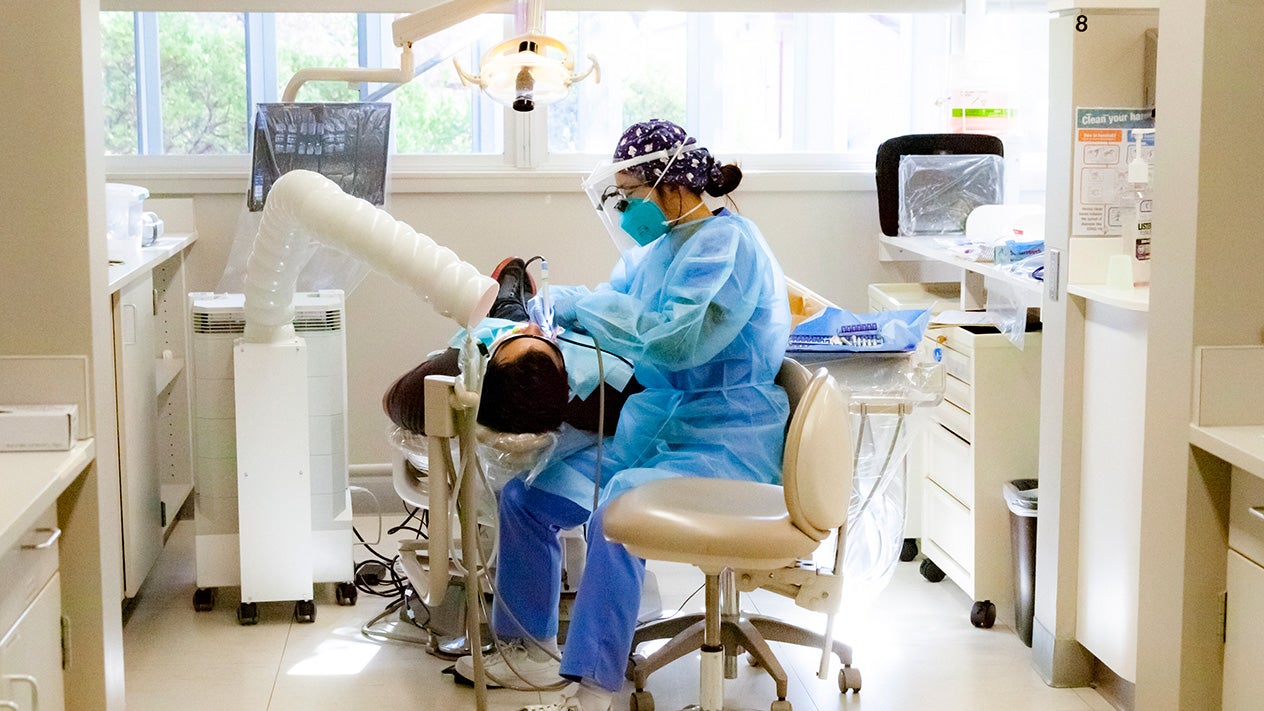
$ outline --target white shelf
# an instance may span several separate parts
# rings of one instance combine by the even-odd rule
[[[1191,423],[1189,439],[1191,444],[1233,465],[1260,477],[1264,477],[1264,425],[1232,426],[1202,426]]]
[[[176,522],[178,513],[191,493],[193,488],[191,483],[178,483],[161,485],[161,500],[164,504],[166,519],[164,530],[164,536],[170,533]]]
[[[155,365],[155,396],[161,395],[171,384],[184,368],[185,364],[184,359],[176,358],[157,358]]]
[[[1101,284],[1068,284],[1067,293],[1093,301],[1132,311],[1147,312],[1149,303],[1149,287],[1114,287]]]

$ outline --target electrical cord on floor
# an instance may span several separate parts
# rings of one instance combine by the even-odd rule
[[[362,561],[355,566],[355,584],[357,589],[367,594],[391,599],[385,610],[361,626],[361,633],[369,639],[388,640],[417,644],[430,644],[430,636],[424,629],[429,622],[430,609],[419,600],[409,605],[409,581],[398,569],[399,554],[389,558],[377,550],[370,544],[364,542],[362,546],[372,554],[373,558]],[[428,539],[429,511],[420,507],[405,506],[406,516],[400,523],[387,529],[388,536],[405,530],[414,533],[417,539]],[[424,632],[418,636],[403,634],[390,630],[376,628],[377,624],[400,611],[408,604],[407,613],[398,615],[399,622],[407,623]],[[353,525],[353,533],[363,542],[363,538]],[[418,618],[418,613],[424,613],[424,617]],[[416,520],[417,526],[411,525]]]

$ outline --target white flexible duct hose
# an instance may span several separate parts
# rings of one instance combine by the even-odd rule
[[[331,180],[311,171],[293,170],[277,180],[269,193],[256,239],[247,263],[245,282],[245,341],[252,343],[277,343],[293,336],[293,300],[296,282],[310,238],[347,252],[430,302],[437,312],[468,328],[487,315],[498,291],[497,283],[458,258],[456,254],[366,201],[348,195]]]

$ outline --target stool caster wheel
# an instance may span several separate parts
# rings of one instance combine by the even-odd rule
[[[861,674],[859,669],[854,667],[844,667],[839,670],[838,677],[838,682],[840,693],[847,693],[848,691],[859,692],[861,688],[862,682]]]
[[[972,624],[977,628],[991,628],[995,622],[996,614],[996,607],[990,600],[976,601],[972,607],[970,618]]]
[[[654,711],[654,701],[651,693],[647,691],[634,691],[629,698],[629,705],[630,711]]]
[[[772,702],[770,709],[770,711],[792,711],[792,705],[788,700],[780,699]]]

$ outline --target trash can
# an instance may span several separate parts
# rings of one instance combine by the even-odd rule
[[[1010,512],[1011,546],[1014,576],[1015,629],[1026,646],[1031,647],[1034,617],[1034,600],[1036,533],[1038,502],[1038,479],[1020,479],[1007,482],[1003,485],[1003,494]]]

